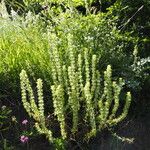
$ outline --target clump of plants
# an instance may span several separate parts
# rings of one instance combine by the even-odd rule
[[[119,68],[118,72],[123,74],[124,69],[129,65],[132,56],[128,57],[123,51],[125,44],[121,42],[116,24],[117,17],[112,16],[111,10],[107,13],[97,12],[93,10],[91,5],[93,1],[80,0],[66,1],[62,0],[58,1],[54,0],[48,3],[38,0],[23,0],[24,4],[30,11],[22,16],[20,16],[12,9],[9,15],[3,2],[0,20],[1,25],[0,30],[1,35],[0,40],[0,57],[2,60],[0,63],[0,76],[5,78],[1,82],[10,87],[10,93],[14,92],[17,96],[14,99],[18,96],[18,75],[21,71],[20,77],[22,98],[23,105],[29,116],[35,120],[35,127],[40,134],[45,134],[49,141],[58,147],[64,147],[64,141],[68,141],[72,139],[76,140],[79,138],[83,140],[84,138],[89,139],[104,129],[114,126],[125,118],[128,112],[131,100],[131,96],[130,92],[126,92],[126,100],[123,101],[124,107],[121,114],[119,109],[122,89],[124,84],[124,80],[120,78],[113,81],[111,67],[112,65],[115,71]],[[77,6],[85,7],[86,11],[85,13],[78,12]],[[30,10],[32,5],[39,6],[43,9],[37,12],[34,7]],[[48,92],[43,90],[43,80],[46,88],[50,89]],[[49,119],[47,116],[49,111],[54,118]],[[56,132],[55,121],[59,127],[59,133]],[[35,89],[34,81],[39,77],[43,79],[37,79],[37,84]],[[47,104],[52,104],[48,109]],[[47,95],[50,100],[47,102]],[[30,77],[35,80],[29,80]],[[106,71],[103,70],[107,67]]]
[[[51,63],[52,61],[51,72],[52,79],[51,86],[51,90],[52,96],[51,100],[53,104],[54,114],[59,124],[60,128],[60,134],[57,138],[52,129],[47,123],[46,125],[46,119],[44,106],[43,83],[41,79],[37,79],[37,94],[38,98],[35,97],[33,89],[31,85],[28,77],[24,69],[20,74],[21,89],[23,106],[31,118],[32,117],[35,121],[35,127],[40,134],[45,134],[49,141],[50,142],[55,143],[56,139],[58,138],[68,141],[73,135],[75,139],[78,137],[79,125],[82,130],[85,123],[87,130],[82,133],[83,139],[85,138],[90,139],[91,137],[96,135],[96,133],[101,131],[105,128],[109,128],[116,125],[124,119],[127,115],[130,106],[131,100],[131,96],[130,92],[127,92],[126,97],[124,101],[124,107],[121,114],[118,114],[118,110],[120,105],[120,95],[124,82],[122,78],[119,78],[119,81],[112,81],[112,70],[110,65],[108,65],[106,71],[104,71],[104,81],[102,84],[100,74],[97,68],[97,64],[98,60],[96,55],[90,53],[89,49],[85,49],[80,53],[76,53],[73,49],[72,37],[69,33],[68,38],[67,60],[63,60],[59,52],[55,47],[51,46]]]

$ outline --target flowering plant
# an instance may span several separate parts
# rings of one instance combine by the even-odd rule
[[[22,125],[27,125],[28,124],[28,120],[26,119],[22,121]]]
[[[23,143],[27,143],[29,139],[27,136],[23,135],[20,137],[20,141]]]

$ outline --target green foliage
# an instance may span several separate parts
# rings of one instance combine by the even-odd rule
[[[13,149],[13,146],[10,146],[10,145],[9,141],[6,140],[8,139],[5,139],[10,137],[6,137],[7,133],[11,128],[11,120],[12,110],[8,107],[4,105],[3,106],[1,105],[2,103],[0,100],[0,106],[1,104],[0,109],[0,130],[1,136],[0,145],[0,149],[9,150]]]
[[[0,66],[1,85],[3,89],[10,90],[9,92],[14,95],[13,100],[17,98],[18,95],[17,95],[16,91],[19,90],[18,87],[17,83],[19,79],[18,75],[19,73],[23,68],[29,71],[31,76],[34,78],[34,77],[40,75],[42,78],[42,73],[44,77],[46,80],[48,74],[47,69],[48,71],[50,66],[49,57],[49,46],[47,37],[44,35],[43,31],[44,23],[40,20],[38,15],[33,17],[33,15],[30,11],[25,18],[22,18],[16,14],[12,14],[11,16],[13,20],[12,21],[9,17],[8,19],[0,18],[0,25],[1,23],[0,30],[0,59],[1,57]]]
[[[68,0],[70,1],[62,0],[48,0],[50,1],[44,0],[23,0],[26,5],[28,5],[32,3],[38,3],[42,4],[46,3],[44,4],[49,3],[56,3],[60,5],[61,4],[71,7],[72,6],[76,7],[77,6],[82,6],[91,4],[93,1],[94,0]]]
[[[136,58],[140,60],[135,60],[137,61],[133,64],[132,68],[133,66],[133,71],[135,72],[137,77],[143,78],[143,82],[144,80],[144,79],[148,77],[149,76],[150,68],[150,57],[146,57],[148,58],[141,58],[143,59]]]
[[[118,42],[119,38],[117,29],[114,21],[118,18],[112,17],[108,14],[101,13],[95,14],[89,14],[84,16],[75,10],[73,11],[71,7],[65,9],[65,11],[56,12],[55,8],[51,7],[47,11],[43,11],[37,15],[30,12],[26,13],[24,17],[19,16],[16,12],[12,10],[10,16],[7,12],[5,8],[2,14],[7,14],[7,17],[1,16],[0,21],[1,25],[0,30],[0,57],[3,58],[0,64],[0,75],[5,77],[2,83],[9,83],[11,89],[16,92],[18,90],[18,74],[23,69],[27,71],[31,78],[35,80],[40,77],[44,79],[51,87],[51,91],[53,99],[54,114],[59,122],[60,128],[61,138],[64,139],[68,138],[67,119],[72,120],[71,133],[76,135],[78,129],[79,123],[86,123],[88,132],[83,134],[89,137],[96,134],[97,131],[109,126],[115,125],[127,116],[125,111],[113,121],[109,121],[109,113],[110,115],[110,120],[114,120],[119,106],[118,99],[121,85],[117,86],[118,85],[110,80],[111,76],[108,76],[108,82],[106,74],[104,79],[112,86],[108,87],[104,82],[104,91],[101,89],[100,76],[98,69],[103,72],[104,68],[109,64],[116,66],[124,64],[126,54],[122,50],[123,44]],[[49,130],[45,120],[45,114],[48,110],[44,108],[42,85],[42,81],[38,79],[37,84],[38,105],[36,102],[36,97],[27,77],[23,71],[21,77],[22,99],[23,105],[30,116],[36,121],[35,126],[39,133],[44,134],[48,137],[49,141],[55,141],[52,134],[52,130]],[[114,109],[112,109],[112,115],[109,111],[109,109],[113,104],[111,97],[114,98]],[[79,114],[84,106],[83,113],[85,119],[80,118]],[[99,124],[99,123],[100,119],[104,121]],[[109,95],[105,94],[109,91]],[[125,103],[125,107],[129,108]],[[103,108],[99,106],[103,104]]]
[[[62,59],[68,58],[68,56],[62,54],[68,53],[67,34],[70,34],[72,37],[72,42],[74,46],[73,51],[78,52],[82,51],[82,49],[86,48],[90,49],[91,52],[96,54],[100,61],[99,69],[103,71],[108,64],[112,64],[114,68],[119,68],[126,62],[126,54],[123,53],[122,49],[123,45],[118,43],[118,38],[117,34],[116,25],[112,22],[113,18],[108,18],[108,16],[102,13],[101,14],[84,16],[75,11],[68,8],[65,12],[60,13],[59,15],[54,13],[52,8],[48,10],[48,14],[44,12],[40,14],[36,15],[33,13],[29,12],[25,14],[25,17],[20,17],[13,9],[11,15],[8,15],[7,19],[3,17],[0,20],[1,27],[0,28],[0,57],[2,61],[0,63],[0,72],[1,78],[5,77],[2,81],[6,83],[12,83],[10,89],[13,91],[19,90],[17,85],[19,72],[24,69],[35,79],[41,76],[49,85],[52,78],[51,74],[51,70],[52,62],[49,60],[51,53],[48,48],[54,47],[58,48]],[[57,36],[57,40],[53,39],[52,35]],[[46,18],[41,15],[47,15]],[[3,12],[5,15],[6,11]]]
[[[60,50],[65,51],[66,51],[67,43],[66,44],[67,38],[65,35],[69,33],[73,36],[73,43],[76,51],[80,51],[82,49],[87,48],[91,50],[92,52],[97,54],[100,59],[100,69],[104,68],[109,64],[113,64],[117,68],[120,64],[120,66],[127,62],[126,59],[126,55],[122,50],[124,46],[122,43],[118,43],[119,39],[118,36],[118,32],[116,26],[112,21],[116,19],[114,18],[106,18],[110,16],[108,16],[102,13],[101,14],[93,15],[83,16],[77,13],[73,13],[69,10],[65,13],[63,13],[54,19],[55,27],[55,31],[57,31],[58,41],[60,41],[59,48]]]
[[[128,79],[128,86],[135,90],[135,91],[138,90],[138,91],[141,90],[141,89],[144,85],[146,81],[148,86],[149,85],[149,81],[150,77],[149,78],[150,72],[150,57],[139,59],[141,58],[137,57],[136,56],[134,64],[130,67],[132,67],[132,73],[135,75],[130,76],[130,79]]]
[[[10,115],[12,111],[13,110],[11,110],[5,106],[1,106],[0,113],[0,131],[8,130],[9,129]]]
[[[52,73],[53,81],[51,87],[53,104],[54,110],[54,114],[57,118],[60,125],[61,139],[68,139],[72,136],[67,134],[68,130],[65,128],[69,125],[66,119],[70,110],[72,116],[68,117],[72,120],[72,127],[71,134],[75,134],[78,130],[78,125],[85,122],[85,120],[88,125],[90,130],[86,133],[83,134],[89,138],[96,135],[97,132],[107,127],[110,127],[115,125],[124,119],[127,115],[129,108],[131,100],[131,96],[130,92],[127,92],[125,103],[125,105],[121,114],[122,115],[117,115],[117,111],[119,107],[119,102],[121,89],[124,84],[123,80],[120,77],[118,85],[114,80],[112,83],[112,72],[111,67],[112,66],[108,65],[107,69],[104,73],[104,86],[103,90],[99,83],[100,77],[97,67],[97,60],[96,55],[92,55],[92,65],[90,65],[90,54],[86,48],[82,54],[75,54],[73,50],[68,48],[69,62],[66,59],[63,63],[57,49],[51,49],[52,61]],[[40,134],[45,134],[50,142],[56,141],[52,134],[52,129],[49,129],[46,127],[44,113],[44,105],[43,98],[42,83],[41,79],[37,79],[37,83],[38,105],[36,104],[32,89],[27,76],[26,72],[23,70],[20,75],[21,86],[22,98],[23,105],[30,117],[33,117],[36,122],[35,126],[37,130]],[[70,48],[71,41],[71,37],[72,36],[68,35],[68,44]],[[79,112],[84,113],[84,117],[80,119]],[[81,110],[81,104],[84,104],[84,109]],[[102,89],[102,93],[98,90]]]
[[[36,121],[35,126],[39,133],[44,134],[48,137],[49,141],[53,141],[58,146],[62,147],[64,140],[77,135],[79,125],[84,125],[87,131],[83,135],[89,137],[94,135],[99,131],[105,128],[115,125],[126,117],[129,108],[131,96],[129,92],[125,101],[121,102],[125,105],[122,113],[119,116],[120,94],[122,88],[125,83],[121,78],[118,82],[111,80],[121,76],[125,79],[127,86],[134,89],[140,87],[140,83],[147,79],[149,75],[149,62],[148,51],[142,52],[149,43],[149,39],[145,31],[144,21],[139,13],[144,14],[142,4],[148,13],[149,2],[143,0],[142,3],[136,2],[132,4],[128,1],[102,1],[99,8],[99,2],[90,0],[74,0],[70,1],[58,0],[47,1],[43,0],[24,0],[23,2],[19,0],[15,1],[5,0],[0,5],[0,67],[0,73],[2,89],[6,89],[11,93],[10,97],[14,100],[18,98],[19,88],[18,83],[19,79],[18,75],[22,69],[26,70],[31,78],[31,82],[41,77],[48,86],[44,86],[48,89],[51,85],[51,95],[46,96],[43,92],[43,87],[41,79],[37,81],[37,95],[34,94],[34,90],[31,86],[25,71],[21,72],[22,101],[25,108],[29,115]],[[54,138],[53,131],[46,121],[46,115],[49,111],[46,106],[48,102],[43,100],[43,95],[47,98],[52,98],[53,108],[54,114],[59,124],[61,137],[57,136],[58,140]],[[103,72],[108,64],[112,65],[114,71],[112,77],[112,71],[109,65],[104,73],[104,83],[100,82],[103,78],[99,72]],[[23,13],[20,16],[16,13],[21,9]],[[138,53],[133,49],[137,44]],[[146,21],[146,30],[150,22]],[[3,90],[4,94],[6,93],[7,90]],[[83,113],[80,118],[79,113]],[[38,103],[35,102],[37,97]],[[78,10],[81,6],[82,10]],[[50,92],[45,91],[46,94]],[[12,94],[15,93],[16,97]],[[94,5],[96,2],[97,6]]]
[[[54,141],[54,146],[56,150],[65,150],[65,141],[59,138],[56,138]]]
[[[4,139],[0,141],[1,145],[0,147],[5,150],[10,150],[14,149],[14,147],[10,145],[8,141],[5,139]]]
[[[149,15],[148,15],[150,12],[150,5],[149,1],[145,0],[138,1],[134,0],[127,0],[119,1],[119,0],[111,7],[112,9],[112,14],[117,15],[118,17],[118,21],[117,23],[119,27],[118,27],[122,36],[125,37],[128,33],[128,38],[132,40],[128,41],[128,46],[126,49],[128,53],[129,51],[127,50],[132,48],[134,47],[136,43],[139,51],[139,54],[141,58],[145,58],[149,56],[150,54],[148,50],[150,45],[149,33],[150,29]],[[134,38],[136,40],[133,40]]]

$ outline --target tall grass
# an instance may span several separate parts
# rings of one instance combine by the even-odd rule
[[[11,73],[12,76],[17,76],[21,69],[25,68],[31,72],[37,73],[40,74],[42,70],[43,76],[47,72],[43,72],[49,69],[49,56],[48,45],[48,41],[44,36],[41,30],[38,26],[31,25],[31,26],[25,24],[25,23],[17,21],[5,20],[1,19],[0,21],[1,27],[0,32],[1,30],[0,43],[0,55],[1,59],[0,68],[0,73]]]

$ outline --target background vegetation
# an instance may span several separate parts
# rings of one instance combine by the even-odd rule
[[[147,127],[149,123],[147,116],[149,116],[150,106],[149,101],[150,97],[148,92],[150,83],[150,66],[149,68],[150,60],[150,40],[149,36],[150,28],[150,22],[149,18],[150,8],[150,2],[146,0],[137,1],[133,0],[117,0],[101,1],[97,0],[93,1],[75,0],[70,1],[56,0],[49,2],[35,0],[31,1],[25,0],[17,0],[13,1],[7,0],[2,0],[0,6],[0,105],[1,109],[0,114],[1,145],[3,146],[3,149],[13,149],[22,148],[27,149],[27,145],[31,149],[35,149],[26,144],[22,145],[19,140],[20,136],[25,133],[26,136],[31,136],[30,143],[38,143],[38,139],[44,139],[41,144],[47,145],[43,136],[39,137],[33,127],[33,119],[28,119],[30,124],[25,130],[21,123],[24,118],[28,118],[27,114],[24,112],[21,100],[20,82],[19,75],[22,69],[26,70],[29,76],[31,82],[34,88],[37,79],[39,78],[43,79],[46,110],[46,115],[51,117],[50,101],[51,97],[50,86],[52,82],[52,66],[50,49],[54,48],[59,50],[59,54],[62,60],[68,60],[68,34],[72,34],[72,49],[75,54],[82,53],[85,48],[89,49],[91,54],[95,54],[98,56],[99,60],[97,67],[101,74],[102,74],[108,64],[111,64],[113,71],[113,80],[115,80],[119,77],[122,77],[125,81],[124,92],[131,90],[133,98],[129,115],[127,120],[115,128],[112,129],[124,136],[127,135],[137,138],[137,134],[130,135],[127,133],[121,133],[120,128],[126,124],[129,120],[129,125],[133,126],[138,124],[144,122],[143,128]],[[78,141],[72,141],[68,143],[68,147],[77,147],[81,149],[90,149],[94,148],[94,143],[99,140],[93,139],[90,141],[88,146],[84,148],[85,143],[79,139]],[[130,149],[135,149],[129,146],[124,146],[121,142],[117,143],[117,138],[110,138],[109,142],[110,148],[108,149]],[[100,143],[96,144],[95,148],[101,145],[104,150],[107,144],[105,140],[110,136],[105,130],[99,137],[103,137]],[[143,145],[144,149],[148,150],[148,144]],[[116,140],[116,145],[111,143]],[[65,62],[69,65],[69,60]],[[131,123],[133,119],[135,123]],[[100,79],[103,80],[103,75]],[[137,143],[138,139],[134,142]]]

